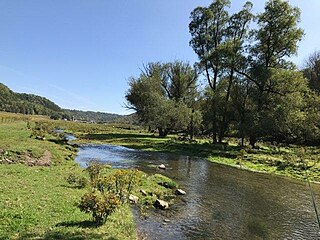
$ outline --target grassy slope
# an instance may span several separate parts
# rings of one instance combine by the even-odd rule
[[[81,170],[70,160],[74,153],[71,149],[66,148],[66,146],[57,144],[51,141],[41,141],[30,138],[30,132],[27,128],[26,122],[11,118],[2,115],[0,126],[0,148],[2,152],[0,157],[4,157],[14,159],[28,152],[35,157],[40,157],[46,149],[52,153],[53,164],[49,167],[30,167],[20,164],[0,164],[0,172],[1,176],[0,187],[0,239],[118,239],[136,239],[136,234],[135,227],[129,207],[125,206],[111,215],[106,224],[97,228],[90,226],[89,215],[80,212],[75,205],[86,190],[69,187],[66,183],[66,178],[70,172],[78,171],[81,175]]]

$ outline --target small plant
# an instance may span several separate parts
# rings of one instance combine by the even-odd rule
[[[112,166],[102,164],[96,161],[90,161],[87,166],[86,171],[87,171],[89,175],[90,183],[95,186],[95,185],[100,177],[100,176],[103,171],[104,170],[112,168],[110,167]]]
[[[69,175],[66,180],[70,185],[78,186],[79,188],[83,188],[85,187],[87,183],[87,179],[85,177],[81,177],[76,175],[73,173],[69,174]]]
[[[245,150],[246,149],[241,149],[240,152],[239,156],[237,157],[240,168],[242,168],[242,165],[245,157],[247,153]]]
[[[31,129],[31,137],[35,137],[37,139],[41,140],[45,140],[45,135],[48,133],[50,133],[52,129],[51,128],[50,124],[46,122],[35,122],[35,126]]]
[[[87,193],[82,197],[80,202],[78,206],[80,210],[81,211],[87,213],[91,213],[94,221],[98,224],[103,224],[106,220],[109,215],[120,206],[120,201],[119,197],[111,193],[103,194],[98,191],[96,191],[91,193]]]
[[[111,167],[105,165],[94,163],[90,163],[86,170],[89,174],[90,184],[92,188],[92,192],[86,194],[82,197],[80,202],[78,206],[80,210],[86,213],[91,213],[94,221],[98,224],[104,223],[109,215],[122,204],[127,203],[130,195],[133,188],[140,180],[142,175],[140,171],[136,170],[122,170],[104,171]],[[77,180],[74,176],[70,176],[70,181],[73,182]]]

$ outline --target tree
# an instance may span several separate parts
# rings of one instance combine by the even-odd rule
[[[297,52],[297,44],[302,38],[303,34],[303,30],[296,25],[300,20],[300,9],[290,6],[287,1],[279,0],[271,0],[266,3],[265,11],[257,16],[258,22],[258,29],[254,31],[254,42],[256,42],[250,49],[250,54],[247,58],[248,68],[244,70],[240,70],[236,69],[236,72],[254,83],[254,88],[251,92],[251,96],[256,106],[256,115],[252,119],[251,124],[251,130],[247,133],[250,139],[250,143],[253,147],[256,141],[265,134],[264,118],[266,120],[266,113],[269,106],[268,101],[275,95],[287,94],[285,93],[279,93],[275,86],[277,85],[277,80],[273,75],[274,69],[282,69],[295,70],[294,64],[286,59]]]
[[[163,64],[159,63],[150,63],[146,65],[138,78],[132,78],[128,81],[130,87],[126,95],[126,98],[128,102],[128,107],[135,110],[142,122],[149,126],[158,130],[160,136],[166,136],[170,130],[181,131],[181,130],[186,131],[192,122],[193,126],[195,124],[193,116],[196,99],[198,95],[197,88],[196,90],[197,75],[196,71],[189,64],[179,61],[174,61],[176,62]]]
[[[189,25],[189,29],[192,37],[190,44],[198,56],[200,69],[204,72],[209,86],[212,92],[206,92],[207,102],[211,100],[210,106],[205,114],[207,124],[212,130],[213,140],[214,144],[217,140],[221,143],[231,121],[230,114],[230,99],[232,86],[236,77],[235,68],[241,68],[245,63],[245,59],[244,55],[246,50],[244,44],[248,37],[248,27],[253,17],[251,13],[252,3],[247,2],[241,11],[230,16],[225,9],[230,6],[230,1],[222,0],[216,0],[208,8],[198,7],[191,14],[191,21]],[[207,122],[211,118],[211,123]]]
[[[309,87],[313,90],[319,93],[320,93],[320,51],[316,51],[312,53],[305,62],[305,67],[303,71],[304,75],[308,80],[309,84]]]
[[[192,12],[190,17],[191,21],[189,25],[189,30],[192,37],[190,44],[198,56],[199,60],[198,66],[205,74],[208,84],[213,92],[216,91],[219,75],[221,71],[221,60],[219,56],[220,51],[219,47],[225,39],[229,17],[228,12],[224,9],[230,6],[230,0],[216,0],[208,7],[199,7],[195,9]],[[217,118],[215,105],[213,103],[212,114],[212,128],[213,142],[217,142]]]

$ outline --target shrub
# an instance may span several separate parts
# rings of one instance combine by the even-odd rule
[[[69,174],[69,175],[66,180],[70,185],[78,186],[79,188],[83,188],[85,187],[87,183],[87,179],[85,177],[81,177],[76,175],[73,173]]]
[[[87,169],[90,178],[90,182],[93,192],[87,193],[82,197],[80,202],[78,206],[80,210],[86,213],[91,213],[94,221],[98,224],[101,224],[105,222],[108,216],[122,204],[126,203],[133,188],[140,180],[142,175],[140,171],[136,170],[125,170],[103,171],[104,169],[108,169],[109,167],[105,165],[93,163],[90,163]],[[70,181],[74,182],[73,176],[71,176]]]
[[[101,192],[96,191],[91,193],[87,193],[82,197],[80,202],[78,206],[80,210],[86,213],[91,213],[94,221],[98,224],[103,224],[106,220],[109,215],[120,206],[120,202],[119,197],[111,193],[103,194],[101,194]]]

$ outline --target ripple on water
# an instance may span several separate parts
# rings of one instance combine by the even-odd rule
[[[311,200],[306,184],[300,181],[259,173],[254,173],[212,163],[204,160],[170,154],[144,152],[123,147],[108,145],[89,145],[80,147],[76,160],[83,168],[89,159],[97,159],[102,162],[121,168],[134,167],[149,173],[161,173],[176,180],[182,188],[187,191],[187,195],[178,198],[174,206],[167,211],[151,211],[149,217],[145,220],[139,218],[137,210],[134,213],[138,229],[151,239],[319,239],[318,230]],[[312,185],[316,196],[320,198],[320,185]],[[165,171],[161,171],[153,166],[164,163],[168,167]],[[164,224],[164,219],[168,219],[171,221]]]

